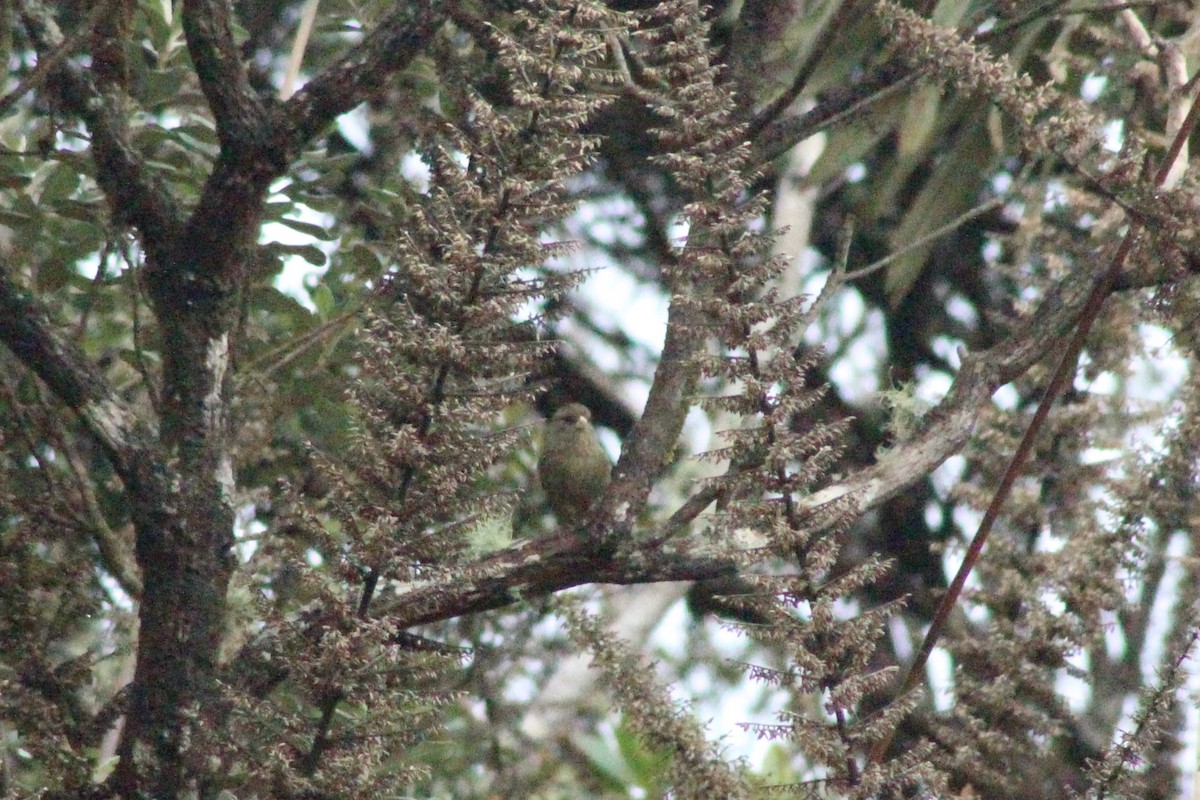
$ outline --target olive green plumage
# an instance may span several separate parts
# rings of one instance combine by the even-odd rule
[[[547,424],[538,473],[549,503],[560,523],[564,525],[577,525],[585,520],[593,504],[607,486],[610,480],[611,464],[592,427],[590,411],[582,404],[572,403],[558,409]]]

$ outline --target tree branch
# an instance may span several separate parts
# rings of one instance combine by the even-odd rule
[[[893,448],[874,465],[801,501],[806,507],[815,508],[843,497],[853,497],[854,513],[860,514],[898,494],[924,478],[950,456],[959,451],[971,435],[979,413],[996,389],[1018,377],[1067,338],[1083,310],[1094,282],[1090,263],[1082,263],[1051,292],[1015,335],[988,350],[966,356],[945,398],[928,413],[923,430],[912,439]]]
[[[82,352],[56,331],[45,308],[33,298],[31,293],[18,286],[7,269],[0,267],[0,339],[16,357],[43,380],[67,406],[78,414],[89,431],[110,458],[117,473],[127,482],[133,478],[155,435],[134,411],[125,404]]]
[[[633,521],[639,516],[654,483],[661,475],[667,454],[674,452],[689,406],[688,397],[698,376],[697,358],[705,342],[693,320],[696,312],[685,295],[677,290],[669,307],[666,334],[662,353],[643,413],[626,442],[621,456],[613,472],[612,483],[599,502],[589,530],[594,534],[602,532],[602,538],[609,543],[619,543],[618,530],[631,530]],[[610,527],[609,521],[616,521],[617,525]]]
[[[494,609],[588,583],[634,584],[664,581],[703,580],[736,576],[744,563],[744,552],[762,544],[747,539],[725,550],[679,537],[634,535],[635,515],[616,518],[611,509],[637,492],[630,491],[643,479],[651,479],[649,455],[640,456],[648,461],[623,479],[623,485],[611,490],[587,527],[590,535],[571,533],[524,542],[494,554],[471,566],[453,566],[451,581],[431,575],[379,600],[380,617],[394,624],[398,630]],[[967,356],[945,399],[929,413],[923,433],[893,449],[876,464],[799,502],[811,510],[836,501],[853,503],[850,514],[863,514],[920,481],[968,440],[978,415],[996,389],[1020,375],[1053,348],[1067,335],[1085,306],[1093,282],[1087,279],[1089,265],[1083,263],[1047,297],[1015,336],[988,351]],[[276,632],[268,628],[247,645],[229,667],[230,677],[255,693],[266,693],[286,675],[266,656]],[[667,359],[667,352],[679,355],[689,350],[682,342],[671,340],[670,327],[660,370],[672,393],[680,390],[686,373],[681,362]],[[670,532],[678,532],[713,499],[707,487],[681,509],[682,518],[667,522]],[[645,441],[661,446],[670,430],[656,427]],[[601,525],[606,535],[603,540],[591,535]],[[650,403],[642,424],[650,418]],[[650,539],[656,546],[643,546]]]
[[[147,253],[152,260],[161,259],[174,245],[180,234],[182,215],[166,187],[146,165],[126,137],[125,122],[120,109],[105,100],[89,74],[67,61],[50,71],[50,82],[57,88],[58,98],[67,109],[81,119],[91,133],[91,150],[96,169],[96,181],[108,199],[111,213],[118,222],[137,228]],[[63,37],[46,8],[39,3],[28,3],[21,8],[22,21],[31,40],[40,54],[51,53],[63,45]]]
[[[598,552],[592,540],[570,535],[527,542],[494,555],[446,584],[436,581],[404,591],[387,610],[400,628],[496,608],[528,598],[588,583],[628,584],[672,580],[700,580],[733,575],[738,571],[734,554],[683,541],[647,553],[633,545],[606,558]],[[1059,344],[1083,311],[1094,282],[1089,279],[1090,264],[1083,264],[1054,289],[1015,336],[989,350],[967,356],[945,399],[928,416],[923,433],[895,448],[874,465],[801,501],[802,506],[813,509],[840,500],[853,502],[852,514],[863,514],[920,481],[963,446],[972,433],[978,415],[996,389],[1019,376]],[[634,542],[632,523],[618,521],[612,530],[613,542]],[[685,518],[695,517],[696,504],[687,503]],[[711,492],[700,492],[698,503],[712,501]],[[591,524],[604,519],[602,509]],[[664,446],[655,435],[653,446]],[[753,542],[742,542],[739,547],[753,546]],[[668,362],[665,346],[663,364]]]
[[[443,20],[443,2],[439,0],[418,0],[401,4],[389,15],[358,45],[348,51],[342,58],[319,73],[284,104],[288,143],[293,149],[301,146],[337,117],[361,104],[372,92],[376,92],[387,77],[406,68],[426,46]]]
[[[102,0],[97,2],[76,31],[66,38],[59,36],[60,41],[48,52],[39,45],[38,61],[34,69],[20,81],[16,87],[0,99],[0,115],[4,114],[27,93],[44,82],[61,64],[66,58],[75,52],[89,36],[92,28],[115,6],[117,0]],[[48,19],[44,14],[44,9],[38,6],[39,19]],[[57,28],[52,29],[57,32]]]
[[[797,116],[778,119],[765,126],[754,139],[755,163],[768,164],[781,156],[797,143],[816,133],[827,130],[859,113],[888,96],[909,86],[920,76],[898,60],[890,60],[856,83],[832,88],[818,98],[815,107]]]
[[[228,0],[184,0],[182,12],[182,24],[191,58],[203,92],[212,111],[223,153],[229,149],[266,148],[264,138],[269,135],[267,102],[251,86],[232,32],[232,7]]]
[[[456,568],[453,581],[430,580],[407,588],[385,604],[383,612],[401,628],[483,611],[586,583],[628,584],[672,580],[698,580],[731,576],[737,572],[736,551],[724,551],[684,540],[673,540],[649,552],[639,546],[630,521],[617,520],[610,532],[615,542],[630,543],[607,556],[593,539],[572,534],[526,542],[495,554],[468,569]],[[1086,279],[1091,265],[1083,264],[1048,296],[1015,336],[988,351],[968,356],[944,400],[928,416],[923,433],[889,452],[878,463],[801,501],[803,506],[814,509],[838,500],[853,502],[853,514],[862,514],[915,484],[962,447],[970,436],[979,413],[996,389],[1020,375],[1056,346],[1076,322],[1085,305],[1094,282]],[[603,522],[605,511],[599,510],[588,529]],[[737,550],[754,546],[754,542],[740,542]],[[689,518],[696,509],[692,504],[686,504]],[[713,499],[702,491],[700,497],[705,501]]]
[[[176,273],[153,283],[158,301],[170,305],[198,290],[223,295],[240,279],[247,260],[242,250],[251,246],[261,221],[262,199],[271,181],[283,174],[298,151],[340,114],[356,106],[391,73],[405,68],[428,43],[440,21],[430,2],[409,3],[386,18],[366,40],[284,104],[258,94],[250,84],[232,35],[230,4],[225,0],[186,0],[183,18],[189,51],[216,122],[221,152],[185,230],[184,242],[173,265]]]
[[[748,129],[748,136],[753,139],[768,126],[778,121],[781,116],[803,92],[824,57],[837,38],[846,32],[858,11],[857,6],[858,0],[842,0],[836,7],[829,19],[825,20],[816,40],[807,53],[804,61],[793,77],[791,84],[786,90],[753,116]]]
[[[573,533],[528,541],[496,553],[473,565],[452,567],[452,580],[439,580],[435,577],[403,587],[380,604],[379,614],[400,629],[508,606],[523,599],[530,599],[588,583],[605,583],[623,585],[721,578],[735,576],[739,562],[736,552],[692,542],[682,542],[648,553],[630,539],[630,544],[613,554],[604,553],[596,541]]]

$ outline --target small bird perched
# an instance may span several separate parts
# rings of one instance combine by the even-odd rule
[[[592,506],[608,485],[611,472],[611,464],[592,427],[590,410],[580,403],[570,403],[558,409],[547,424],[543,446],[538,465],[538,474],[550,504],[560,524],[574,526],[585,520]]]

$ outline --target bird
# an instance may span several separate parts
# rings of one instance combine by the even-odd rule
[[[590,409],[579,403],[570,403],[557,409],[547,424],[542,450],[538,464],[538,475],[551,508],[560,524],[574,526],[583,522],[610,481],[611,464],[592,427]]]

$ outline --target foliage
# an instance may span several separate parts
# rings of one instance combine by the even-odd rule
[[[1169,0],[1109,7],[956,0],[789,3],[603,2],[106,0],[56,4],[0,3],[10,74],[0,105],[0,795],[19,797],[352,797],[805,796],[1170,797],[1195,777],[1178,754],[1196,734],[1185,705],[1197,635],[1196,487],[1196,193],[1183,136],[1195,122],[1190,4]],[[566,402],[584,402],[620,456],[608,488],[581,525],[556,525],[536,480],[537,422]],[[984,508],[1013,486],[963,595],[936,611]],[[1063,354],[1074,381],[1049,411],[1025,466],[1012,459]],[[932,622],[933,666],[912,659]],[[1091,328],[1078,364],[1068,341]]]

